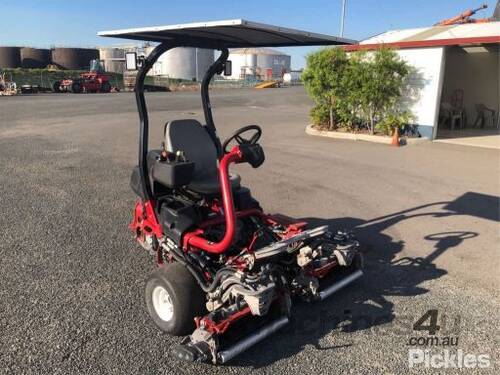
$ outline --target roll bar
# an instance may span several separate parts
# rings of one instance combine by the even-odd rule
[[[211,65],[205,74],[202,81],[201,88],[201,96],[204,113],[206,124],[206,128],[215,145],[217,149],[217,153],[220,160],[223,153],[220,140],[217,136],[212,114],[212,110],[209,95],[209,84],[211,80],[215,74],[221,74],[224,70],[225,66],[229,53],[228,48],[221,48],[221,54],[217,60]]]
[[[134,88],[140,123],[139,144],[139,156],[138,160],[141,184],[145,200],[149,200],[153,199],[153,194],[150,181],[148,177],[148,169],[147,160],[149,137],[149,118],[144,93],[144,83],[147,73],[162,54],[171,49],[183,46],[175,43],[161,43],[147,56],[142,65],[138,71]],[[229,53],[227,48],[222,47],[220,56],[208,69],[203,78],[201,86],[201,97],[205,120],[206,123],[205,128],[216,146],[218,157],[222,156],[221,142],[217,136],[212,114],[211,105],[209,95],[209,83],[215,74],[220,74],[224,69]]]

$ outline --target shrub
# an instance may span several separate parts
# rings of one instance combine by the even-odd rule
[[[317,105],[310,113],[313,124],[325,126],[327,122],[329,130],[339,127],[353,129],[355,125],[365,124],[372,135],[376,128],[385,132],[392,126],[400,126],[395,124],[411,117],[411,113],[397,112],[398,103],[401,98],[405,84],[405,79],[410,72],[410,68],[406,62],[402,61],[394,51],[383,48],[371,54],[364,52],[356,52],[348,56],[343,49],[335,48],[329,48],[307,55],[307,66],[302,75],[302,79],[308,93]],[[328,111],[328,123],[324,116]]]
[[[344,50],[336,48],[329,48],[320,50],[307,56],[307,66],[301,76],[303,82],[308,93],[315,102],[318,108],[311,112],[313,123],[317,125],[325,125],[314,120],[324,120],[320,113],[323,115],[326,109],[328,112],[328,123],[330,130],[337,127],[337,122],[341,117],[341,98],[345,96],[344,89],[342,82],[345,71],[349,63],[348,57]]]
[[[330,129],[330,110],[328,106],[319,104],[317,105],[316,105],[311,109],[310,114],[311,120],[313,124],[316,127],[320,129]]]
[[[399,128],[400,130],[410,123],[413,117],[413,115],[408,111],[404,111],[402,112],[388,113],[382,120],[377,123],[376,128],[380,131],[386,135],[392,135],[395,128]]]

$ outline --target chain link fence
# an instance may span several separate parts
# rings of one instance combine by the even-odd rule
[[[15,82],[18,88],[24,85],[36,86],[45,91],[51,91],[55,82],[60,81],[66,78],[75,78],[85,71],[81,70],[59,70],[37,69],[0,69],[0,74],[5,73],[5,77],[7,81]],[[171,91],[194,91],[199,90],[200,83],[191,81],[171,78],[167,76],[148,76],[145,81],[145,84],[151,87],[155,87]],[[216,89],[243,88],[252,88],[263,81],[253,78],[241,79],[237,80],[229,79],[215,78],[211,83],[211,88]],[[110,78],[110,84],[120,90],[124,90],[124,82],[123,75],[119,73],[106,73]],[[294,83],[290,84],[285,84],[282,86],[288,86],[300,83]]]
[[[60,81],[66,78],[75,78],[85,71],[81,70],[59,70],[37,69],[0,69],[0,74],[5,73],[5,79],[16,83],[17,87],[20,87],[24,85],[38,86],[40,88],[48,90],[52,90],[55,82]],[[121,74],[113,73],[106,73],[110,78],[111,85],[121,89],[123,88],[123,77]]]

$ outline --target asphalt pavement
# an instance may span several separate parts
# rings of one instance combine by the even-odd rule
[[[129,176],[137,158],[138,121],[133,94],[43,95],[0,98],[0,373],[47,374],[198,374],[202,373],[239,374],[261,373],[276,374],[377,374],[436,373],[422,364],[409,368],[409,349],[422,348],[438,354],[446,350],[490,357],[489,368],[468,370],[472,373],[498,373],[499,267],[499,227],[500,163],[498,151],[428,142],[399,148],[376,144],[311,137],[304,133],[311,104],[302,87],[264,90],[222,90],[213,92],[214,117],[222,139],[243,125],[261,124],[266,161],[258,170],[242,164],[234,167],[266,211],[307,219],[312,224],[328,224],[333,228],[352,228],[362,241],[366,262],[365,277],[321,304],[296,304],[292,324],[222,367],[182,363],[169,354],[170,347],[181,340],[159,332],[146,313],[143,292],[145,280],[154,267],[153,259],[136,245],[128,228],[136,198],[129,187]],[[152,93],[148,95],[151,118],[151,146],[160,145],[164,122],[177,118],[203,118],[198,92],[181,93]],[[410,343],[412,337],[429,337],[425,331],[413,331],[413,324],[429,310],[437,310],[439,327],[437,338],[457,337],[457,346],[418,346]]]

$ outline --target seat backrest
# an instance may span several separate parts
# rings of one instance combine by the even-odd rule
[[[165,148],[170,152],[183,151],[187,159],[195,163],[195,168],[192,182],[205,180],[209,178],[217,178],[218,174],[217,161],[217,150],[211,138],[208,133],[198,121],[193,119],[172,120],[165,126]]]

